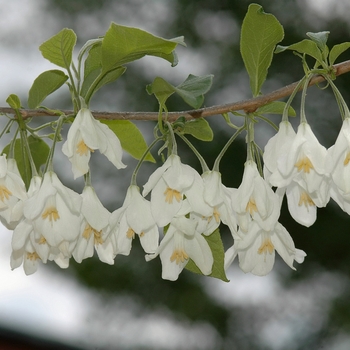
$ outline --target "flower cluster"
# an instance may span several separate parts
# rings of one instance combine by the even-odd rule
[[[225,252],[225,263],[223,268],[227,269],[237,256],[241,270],[261,276],[268,274],[273,268],[276,251],[290,268],[294,269],[294,261],[302,263],[306,254],[302,250],[296,249],[289,233],[279,221],[282,199],[286,194],[290,215],[302,225],[311,226],[316,219],[316,208],[325,206],[332,197],[343,210],[350,214],[350,186],[347,180],[350,175],[350,118],[346,118],[334,146],[327,150],[321,145],[306,122],[301,122],[296,133],[289,122],[282,121],[278,132],[266,144],[263,157],[264,162],[263,177],[254,160],[249,157],[245,164],[241,185],[237,188],[229,188],[223,185],[220,172],[205,170],[202,175],[188,165],[183,164],[176,153],[171,153],[162,166],[155,170],[141,190],[134,182],[129,186],[123,205],[111,213],[103,206],[91,184],[87,180],[83,192],[79,194],[64,186],[52,169],[47,170],[42,176],[33,176],[27,192],[14,160],[0,155],[0,219],[6,227],[13,230],[11,264],[13,269],[23,264],[25,274],[32,274],[37,270],[39,262],[55,261],[62,269],[68,267],[71,258],[80,263],[96,253],[102,262],[112,265],[117,254],[130,255],[133,239],[138,236],[147,261],[160,257],[163,279],[176,280],[190,259],[194,262],[203,275],[211,275],[216,257],[207,238],[222,224],[227,226],[235,243]],[[62,149],[72,164],[73,176],[89,178],[89,160],[91,152],[98,149],[118,168],[123,168],[121,147],[118,138],[108,127],[95,120],[88,109],[82,109],[74,120]]]

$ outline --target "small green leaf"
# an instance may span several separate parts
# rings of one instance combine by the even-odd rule
[[[122,148],[127,152],[133,157],[137,159],[141,158],[148,147],[141,132],[139,130],[131,121],[125,120],[99,120],[108,126],[116,135],[119,139],[121,143]],[[145,160],[152,162],[156,162],[151,154],[152,153],[148,153]]]
[[[306,54],[314,58],[320,63],[322,62],[322,55],[320,50],[316,43],[314,41],[307,39],[305,39],[300,42],[293,44],[289,46],[280,46],[280,45],[276,48],[275,53],[279,53],[284,51],[287,50],[291,50],[296,51],[302,54]]]
[[[41,139],[30,136],[29,135],[28,140],[29,147],[38,173],[40,173],[40,167],[46,163],[50,151],[50,147]],[[25,183],[27,188],[29,187],[31,177],[32,177],[29,160],[27,153],[23,151],[22,139],[16,139],[14,153],[14,157],[17,163],[18,168],[22,178]],[[10,149],[10,144],[3,149],[2,154],[8,154]]]
[[[165,108],[165,103],[168,98],[175,92],[175,87],[160,77],[156,77],[152,83],[146,86],[146,89],[149,94],[154,94],[158,101],[161,108]]]
[[[328,40],[328,37],[330,33],[329,31],[325,31],[316,33],[308,32],[306,34],[311,40],[315,42],[322,52],[326,50],[326,44]]]
[[[277,19],[273,15],[264,13],[262,7],[257,4],[250,4],[242,25],[240,47],[242,57],[246,68],[250,78],[250,84],[253,96],[259,95],[261,87],[266,79],[268,69],[272,61],[273,54],[276,44],[280,42],[284,36],[284,32],[283,28]]]
[[[18,96],[14,94],[10,94],[12,95],[9,95],[6,101],[9,105],[11,108],[15,109],[19,109],[21,108],[21,104],[20,100]]]
[[[57,65],[63,68],[69,68],[72,61],[72,55],[74,47],[76,43],[76,35],[74,31],[68,28],[64,28],[58,33],[52,37],[42,44],[41,44],[39,48],[44,58],[48,60],[52,63]]]
[[[336,45],[334,45],[331,50],[329,56],[329,61],[330,65],[333,65],[336,59],[345,51],[350,48],[350,42],[346,42]]]
[[[122,26],[115,23],[112,23],[105,35],[102,42],[102,71],[105,72],[148,55],[157,56],[167,60],[174,64],[176,57],[172,54],[179,42],[178,37],[174,40],[167,40],[153,35],[147,32],[137,28]]]
[[[202,141],[212,141],[213,139],[213,132],[208,122],[203,118],[200,118],[186,122],[183,131],[184,134],[189,134],[198,139]]]
[[[89,75],[92,71],[99,70],[101,70],[102,65],[101,61],[102,57],[102,43],[100,40],[99,44],[96,43],[89,51],[89,53],[84,63],[84,78]]]
[[[256,112],[260,114],[283,114],[283,113],[286,103],[281,101],[274,101],[272,102],[267,104],[257,109]],[[293,117],[297,116],[296,115],[296,113],[294,109],[290,106],[288,110],[288,116]]]
[[[175,90],[183,99],[187,103],[194,108],[199,108],[202,104],[204,100],[204,94],[208,92],[212,84],[213,79],[213,75],[197,76],[190,74],[186,80],[175,88]]]
[[[220,279],[226,282],[229,282],[226,275],[224,267],[224,249],[220,235],[219,229],[216,229],[211,235],[207,236],[203,236],[206,240],[213,254],[214,261],[212,269],[212,273],[208,276]],[[188,270],[198,274],[203,274],[191,258],[187,264],[186,264],[185,268]]]
[[[68,76],[62,71],[58,70],[50,70],[42,73],[35,79],[32,86],[29,91],[28,104],[29,108],[37,108],[46,97],[55,91],[59,88],[68,80]]]

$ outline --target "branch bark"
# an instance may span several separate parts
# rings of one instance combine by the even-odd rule
[[[291,95],[299,82],[295,82],[265,95],[250,99],[237,102],[191,110],[168,113],[168,120],[173,121],[182,116],[189,120],[203,117],[207,117],[240,110],[249,111],[254,111],[258,108],[270,102],[279,100],[284,97]],[[156,121],[158,118],[158,112],[106,112],[92,111],[92,113],[96,119],[119,120],[152,120]],[[55,116],[55,114],[43,109],[21,109],[20,111],[24,119],[33,117],[46,116]],[[350,60],[348,60],[335,65],[334,64],[335,75],[338,76],[350,72]],[[326,79],[319,75],[312,78],[309,85],[310,86],[321,83]],[[12,108],[4,107],[0,107],[0,113],[10,114],[14,114],[15,112]],[[60,110],[67,115],[74,114],[74,111],[70,110]]]

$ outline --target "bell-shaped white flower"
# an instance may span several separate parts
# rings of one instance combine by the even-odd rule
[[[68,132],[67,139],[62,148],[62,152],[68,157],[72,164],[72,170],[75,178],[79,177],[87,173],[89,169],[88,163],[90,159],[91,153],[97,149],[103,154],[118,168],[125,168],[125,166],[122,162],[122,148],[119,139],[111,129],[106,125],[95,119],[89,109],[83,107],[76,116]]]
[[[331,178],[330,193],[331,196],[343,210],[350,214],[350,163],[350,118],[346,118],[343,122],[343,124],[336,141],[334,145],[328,149],[326,165],[327,170],[329,173]]]
[[[131,185],[127,191],[126,197],[124,201],[123,206],[112,213],[110,219],[111,235],[116,237],[116,253],[124,255],[129,255],[131,250],[132,240],[136,234],[139,236],[140,242],[143,248],[146,253],[154,253],[158,247],[159,243],[159,231],[154,218],[151,212],[151,207],[150,202],[145,199],[140,193],[139,187],[135,185]]]
[[[180,215],[173,218],[169,226],[165,236],[162,240],[155,254],[146,255],[146,260],[148,261],[160,255],[162,266],[162,278],[173,281],[177,280],[179,275],[190,259],[192,259],[204,275],[208,275],[212,272],[213,260],[213,256],[210,248],[207,242],[203,236],[196,231],[196,222],[181,215]],[[181,210],[178,214],[182,214]]]
[[[151,196],[151,210],[158,226],[163,227],[170,223],[173,217],[177,214],[180,209],[185,195],[193,210],[193,211],[205,216],[210,215],[210,209],[203,200],[203,180],[196,170],[187,165],[182,164],[178,156],[173,154],[169,156],[165,163],[152,174],[146,184],[144,185],[143,196],[145,196],[152,191]]]
[[[198,223],[197,227],[197,231],[205,235],[210,235],[220,224],[222,222],[229,227],[233,237],[238,238],[237,233],[237,224],[236,215],[232,209],[231,202],[232,190],[223,185],[221,179],[221,174],[216,171],[206,171],[202,176],[204,183],[204,188],[203,197],[205,202],[210,208],[210,215],[206,216],[192,212],[191,217],[196,219]]]
[[[77,193],[66,187],[62,184],[54,172],[50,171],[44,175],[40,188],[29,198],[25,201],[23,209],[24,217],[32,223],[35,231],[39,237],[43,236],[50,246],[55,247],[59,247],[63,254],[69,255],[72,247],[71,242],[75,244],[79,234],[80,222],[81,197]]]
[[[327,152],[326,148],[320,144],[307,123],[300,123],[296,136],[288,148],[283,148],[287,153],[281,154],[277,162],[278,164],[278,172],[275,172],[276,176],[271,175],[269,179],[271,185],[278,187],[284,187],[293,181],[297,182],[309,193],[319,194],[320,199],[323,203],[324,206],[328,203],[329,197],[327,193],[319,193],[322,182],[325,181],[326,174],[325,165]]]
[[[259,276],[267,275],[272,269],[275,261],[275,252],[276,250],[289,267],[295,270],[293,265],[294,261],[301,263],[303,262],[306,255],[304,251],[295,248],[293,240],[286,229],[278,222],[276,222],[275,227],[270,231],[266,231],[259,226],[256,222],[252,221],[249,226],[249,229],[242,240],[237,240],[234,245],[225,254],[225,269],[229,266],[237,255],[239,259],[239,265],[243,272],[248,273],[252,273]]]
[[[95,248],[100,261],[113,265],[115,256],[113,244],[108,238],[109,232],[109,221],[110,213],[102,204],[96,194],[95,190],[90,186],[85,186],[82,195],[81,218],[80,231],[76,246],[73,251],[73,258],[79,263],[81,263],[83,259],[92,257]]]
[[[232,200],[232,205],[233,209],[237,214],[238,223],[241,231],[246,232],[252,219],[259,224],[261,228],[268,230],[272,229],[279,218],[280,212],[280,204],[277,196],[267,183],[260,175],[255,162],[251,161],[247,161],[245,164],[242,182],[238,189],[233,193]]]
[[[276,182],[278,183],[278,187],[282,187],[287,186],[291,181],[287,178],[285,180],[279,171],[279,165],[283,160],[286,156],[294,141],[296,134],[291,124],[287,121],[282,121],[279,126],[278,132],[271,138],[269,140],[265,146],[264,151],[263,157],[264,165],[264,174],[265,180],[269,182],[273,186],[277,186]]]
[[[2,156],[0,156],[0,217],[3,224],[9,229],[14,229],[17,224],[21,219],[23,214],[23,202],[27,197],[25,186],[23,181],[19,173],[15,159],[10,159],[7,160],[5,155]]]

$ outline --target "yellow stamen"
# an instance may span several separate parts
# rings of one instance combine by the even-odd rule
[[[247,204],[246,208],[246,212],[249,212],[251,216],[254,212],[258,212],[258,211],[255,200],[252,198],[250,198],[249,202]]]
[[[294,166],[298,168],[298,172],[302,171],[306,173],[310,173],[310,169],[314,169],[313,165],[308,157],[304,156],[306,157],[301,158]]]
[[[130,227],[127,231],[126,235],[129,239],[133,239],[135,237],[135,233],[133,229],[131,228]]]
[[[41,258],[39,256],[36,252],[30,253],[28,251],[27,255],[27,259],[31,260],[32,261],[36,261],[36,260]]]
[[[181,193],[179,191],[172,189],[168,187],[164,193],[165,197],[165,202],[166,202],[172,205],[173,201],[174,196],[178,203],[179,202],[181,201],[182,197]]]
[[[77,145],[76,152],[77,153],[81,156],[85,155],[86,156],[90,150],[91,153],[92,152],[94,152],[94,150],[88,147],[82,139]]]
[[[39,244],[46,244],[46,240],[44,236],[41,236],[40,241],[39,239]]]
[[[348,164],[350,161],[350,152],[348,152],[345,159],[343,165],[344,163],[344,166],[348,165]]]
[[[42,217],[45,220],[47,217],[51,222],[53,221],[57,221],[60,217],[57,210],[54,206],[50,206],[52,207],[49,207],[43,212]]]
[[[215,219],[215,220],[218,224],[220,221],[220,215],[215,206],[214,208],[213,215]]]
[[[12,194],[12,193],[8,188],[4,186],[0,186],[0,198],[3,203],[5,199],[8,200],[9,198]]]
[[[170,260],[171,262],[176,261],[176,265],[177,264],[183,263],[185,260],[189,259],[189,257],[186,252],[182,249],[175,249],[173,252],[173,253],[170,258]]]
[[[83,232],[82,236],[87,240],[91,237],[92,233],[94,234],[94,243],[95,245],[99,244],[103,244],[103,240],[101,236],[102,234],[102,230],[98,231],[90,226],[91,225],[87,224]]]
[[[260,255],[264,253],[266,255],[267,253],[272,254],[274,250],[274,246],[269,237],[266,238],[265,237],[261,245],[258,250],[258,254],[260,254]]]
[[[142,237],[145,235],[145,232],[141,232],[139,236]]]
[[[309,195],[308,195],[305,191],[301,193],[298,205],[300,206],[305,205],[306,209],[307,208],[310,206],[315,206],[315,204]]]

